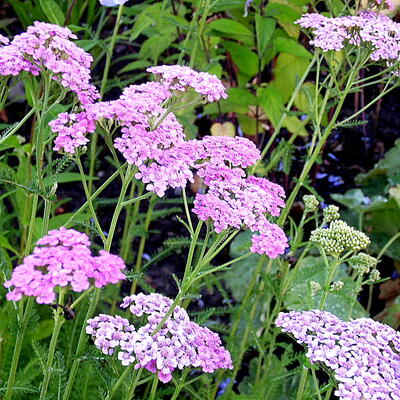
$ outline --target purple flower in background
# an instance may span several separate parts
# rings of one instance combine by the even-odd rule
[[[137,329],[125,318],[104,315],[88,320],[87,333],[92,335],[95,341],[95,345],[105,354],[112,354],[118,351],[117,357],[124,366],[136,362],[135,368],[143,367],[156,374],[162,382],[167,383],[172,379],[172,372],[176,369],[183,369],[187,367],[201,368],[205,373],[211,373],[220,368],[233,368],[229,352],[221,344],[221,340],[217,334],[191,321],[185,310],[180,307],[175,307],[174,311],[157,333],[152,334],[172,305],[172,300],[160,294],[145,295],[141,294],[125,297],[121,306],[129,309],[132,314],[138,317],[146,316],[147,320],[146,324]]]
[[[357,15],[332,18],[326,17],[320,14],[305,14],[296,22],[304,28],[311,28],[314,38],[309,43],[325,51],[333,50],[337,51],[342,49],[346,43],[359,47],[371,48],[372,52],[370,58],[374,61],[386,61],[390,66],[400,58],[400,24],[393,21],[388,17],[382,14],[378,14],[372,11],[364,11]]]
[[[0,45],[8,45],[9,43],[9,39],[6,37],[0,34]]]
[[[335,378],[338,382],[338,389],[335,393],[340,399],[369,400],[381,399],[394,400],[400,400],[400,333],[388,326],[368,318],[361,318],[347,322],[326,311],[315,310],[298,312],[280,313],[275,323],[284,332],[291,333],[298,343],[303,344],[307,347],[306,356],[314,363],[322,363],[334,372]]]
[[[27,71],[34,75],[39,75],[40,72],[48,70],[53,73],[53,79],[60,83],[60,85],[74,92],[83,105],[90,104],[99,97],[97,90],[94,86],[90,84],[90,66],[93,60],[91,55],[86,52],[70,40],[78,38],[67,28],[52,24],[36,21],[33,25],[28,27],[26,32],[15,36],[9,45],[0,47],[0,75],[17,75],[22,71]]]
[[[86,234],[70,229],[62,228],[58,230],[52,230],[38,241],[32,254],[26,257],[21,264],[14,269],[10,280],[6,281],[4,285],[7,288],[14,288],[6,294],[7,300],[19,301],[23,295],[36,297],[38,303],[51,304],[55,299],[55,288],[58,286],[63,287],[70,286],[74,292],[81,292],[89,288],[92,280],[96,287],[102,287],[110,283],[114,284],[125,277],[122,271],[125,267],[124,261],[120,257],[101,250],[98,256],[92,256],[90,249],[90,241]]]
[[[123,5],[129,0],[99,0],[101,5],[104,6],[109,7],[111,7]]]

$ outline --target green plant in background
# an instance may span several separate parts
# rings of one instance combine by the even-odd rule
[[[343,321],[370,315],[357,299],[363,288],[381,282],[378,262],[384,253],[397,260],[399,203],[398,144],[372,170],[356,178],[361,188],[331,198],[349,208],[343,214],[334,204],[322,209],[316,191],[310,186],[310,171],[322,160],[324,147],[335,130],[360,124],[357,118],[398,86],[398,60],[379,48],[379,42],[400,46],[392,20],[374,12],[357,15],[340,1],[325,5],[329,16],[351,15],[353,31],[319,14],[300,16],[316,6],[303,1],[252,1],[220,0],[143,2],[139,4],[101,0],[111,8],[100,7],[97,1],[14,1],[9,2],[30,40],[9,41],[0,35],[0,108],[14,109],[18,87],[24,87],[25,99],[20,122],[7,126],[0,139],[0,215],[0,261],[8,299],[1,302],[0,392],[5,399],[133,399],[297,399],[348,398],[335,367],[325,365],[326,375],[316,375],[317,366],[280,335],[282,310],[308,316],[311,309],[334,314]],[[173,300],[155,293],[145,271],[168,256],[182,265],[180,276],[173,275],[176,296]],[[164,246],[149,256],[145,253],[155,234],[162,233],[161,220],[174,217],[184,233],[164,240]],[[350,115],[343,116],[344,107],[354,94],[372,85],[382,87],[378,95]],[[226,307],[205,309],[187,314],[206,291],[221,294]],[[260,177],[280,168],[292,181],[285,201],[282,187]],[[290,168],[297,138],[307,141],[300,172]],[[61,190],[79,181],[85,199],[56,198]],[[398,361],[398,335],[385,326],[381,327],[397,340],[387,342],[388,364]],[[209,137],[193,124],[200,114],[212,121]],[[390,387],[398,383],[398,376],[389,370],[382,391],[396,399]],[[303,191],[304,210],[299,220],[291,216],[292,206]],[[315,47],[307,46],[299,25],[309,29]],[[362,396],[371,388],[365,383],[363,393],[351,378],[349,385]],[[143,69],[156,64],[168,65],[148,69],[154,80],[142,83],[148,75]],[[10,37],[14,28],[7,19],[1,26]],[[314,30],[323,21],[327,41]],[[193,201],[185,190],[188,180],[196,194]],[[73,42],[74,37],[60,26],[68,26],[80,39]],[[222,334],[226,349],[222,346],[218,335],[202,325]],[[378,18],[382,28],[377,35],[374,23]],[[175,193],[165,197],[166,189],[175,188]],[[372,379],[384,379],[372,370]],[[34,24],[37,19],[53,25]],[[90,241],[98,257],[89,251]],[[305,332],[309,339],[317,333]]]

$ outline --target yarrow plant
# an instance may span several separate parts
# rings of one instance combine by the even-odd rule
[[[33,26],[28,27],[26,32],[15,36],[13,40],[8,44],[3,40],[4,45],[0,49],[0,75],[17,75],[24,71],[34,75],[47,72],[51,73],[51,78],[59,82],[62,87],[70,90],[76,94],[80,102],[84,105],[89,104],[99,97],[98,91],[90,82],[91,75],[90,70],[90,66],[93,60],[91,56],[70,40],[78,38],[67,28],[60,27],[56,25],[36,21]]]
[[[382,13],[391,5],[383,1],[369,3],[366,10],[328,9],[326,14],[305,14],[296,22],[312,39],[295,41],[293,27],[281,14],[290,6],[246,1],[246,18],[238,18],[234,3],[221,14],[216,2],[144,2],[138,6],[122,0],[78,1],[70,3],[40,2],[40,8],[20,3],[12,9],[28,29],[20,34],[18,22],[5,32],[19,32],[13,38],[0,35],[0,117],[3,126],[27,109],[20,122],[8,125],[0,141],[0,209],[0,259],[3,275],[3,289],[0,368],[1,395],[4,400],[29,399],[171,399],[293,398],[330,399],[333,392],[339,399],[399,399],[399,335],[388,326],[364,317],[371,311],[373,284],[380,283],[379,263],[399,237],[397,233],[386,244],[378,243],[364,209],[356,230],[337,205],[327,205],[327,193],[314,187],[313,172],[317,163],[323,170],[332,133],[357,124],[358,115],[367,120],[366,111],[397,86],[400,41],[398,24]],[[306,346],[309,363],[280,334],[282,330]],[[378,84],[377,95],[360,96],[360,90]],[[328,377],[314,373],[318,365],[328,371]],[[64,26],[30,19],[41,16]],[[392,309],[381,318],[396,320]],[[13,106],[23,95],[27,101]]]
[[[205,373],[210,373],[219,368],[233,369],[229,353],[221,345],[221,340],[217,334],[191,321],[186,311],[180,307],[173,308],[171,315],[165,320],[167,313],[171,308],[173,303],[170,299],[159,294],[153,294],[147,295],[139,294],[124,298],[121,307],[129,309],[131,313],[137,317],[147,316],[147,324],[136,328],[127,319],[105,315],[101,315],[88,321],[86,332],[92,335],[95,340],[95,345],[105,354],[112,354],[118,350],[118,358],[124,366],[135,363],[135,368],[145,368],[153,373],[157,373],[158,377],[162,382],[167,383],[172,380],[172,374],[175,369],[183,369],[189,367],[196,368],[200,367]]]
[[[306,355],[313,364],[321,364],[333,371],[335,379],[338,383],[338,388],[335,392],[336,396],[344,400],[352,399],[356,400],[369,399],[388,399],[399,400],[400,396],[398,389],[400,385],[400,334],[390,327],[368,318],[360,318],[347,322],[326,311],[313,310],[300,312],[280,313],[275,323],[284,332],[291,334],[297,342],[306,346],[307,350]]]
[[[55,288],[70,287],[76,292],[87,291],[92,281],[98,289],[110,283],[114,284],[126,277],[122,271],[125,269],[125,263],[121,258],[106,251],[101,250],[98,256],[92,256],[90,249],[90,241],[86,234],[70,229],[61,228],[58,230],[53,230],[37,241],[36,246],[32,254],[26,257],[21,264],[14,269],[11,279],[4,283],[6,288],[14,288],[6,294],[7,300],[19,301],[23,296],[35,296],[38,303],[51,304],[55,299]]]

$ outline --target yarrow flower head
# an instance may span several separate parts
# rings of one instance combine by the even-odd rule
[[[0,34],[0,46],[3,45],[8,45],[9,43],[9,39],[6,37]]]
[[[322,363],[334,372],[335,378],[338,382],[338,388],[334,394],[341,399],[365,400],[382,399],[400,400],[400,333],[388,326],[367,318],[361,318],[347,322],[341,320],[329,312],[317,310],[297,312],[280,313],[276,321],[276,325],[286,332],[292,335],[297,342],[307,347],[306,355],[312,363]]]
[[[371,47],[371,60],[376,61],[385,61],[390,65],[399,59],[400,55],[400,25],[383,14],[378,14],[372,11],[364,11],[357,15],[332,18],[326,17],[320,14],[305,14],[296,22],[304,28],[311,28],[314,38],[310,43],[324,51],[334,50],[337,51],[343,49],[346,43],[359,47]]]
[[[315,211],[319,205],[319,201],[317,199],[314,195],[304,195],[303,198],[304,206],[306,211],[311,212]]]
[[[216,232],[220,232],[230,227],[238,229],[245,227],[254,232],[251,251],[261,254],[266,254],[273,259],[283,253],[288,244],[286,236],[280,227],[268,221],[265,215],[267,213],[277,217],[280,213],[280,208],[284,206],[284,191],[280,186],[262,178],[251,176],[246,179],[239,176],[229,176],[230,180],[225,178],[221,167],[219,179],[204,181],[210,185],[206,194],[197,194],[195,199],[193,212],[202,220],[212,219]]]
[[[323,217],[324,223],[328,223],[333,221],[339,219],[340,217],[339,207],[338,207],[334,205],[328,205],[327,207],[323,209]]]
[[[350,226],[342,220],[335,220],[330,223],[329,227],[325,228],[319,228],[311,232],[310,241],[319,245],[324,249],[327,254],[332,255],[339,255],[345,251],[357,252],[365,248],[370,244],[370,240],[364,233],[357,230]]]
[[[52,230],[38,241],[32,254],[26,257],[21,264],[14,269],[10,280],[6,281],[4,285],[7,288],[14,288],[6,294],[7,300],[19,301],[23,295],[36,297],[38,303],[51,304],[55,299],[55,288],[71,286],[72,290],[76,292],[81,292],[88,289],[92,280],[96,287],[102,287],[110,283],[114,284],[125,277],[122,271],[126,266],[121,258],[106,251],[100,251],[99,256],[92,256],[90,249],[90,241],[86,234],[70,229],[62,228],[58,230]]]
[[[91,103],[100,96],[94,86],[90,84],[90,66],[93,58],[70,40],[78,38],[67,28],[52,24],[36,21],[32,26],[28,27],[26,32],[15,36],[11,43],[0,48],[0,75],[17,75],[22,71],[27,71],[34,75],[39,75],[40,72],[48,70],[53,73],[52,77],[64,87],[74,92],[77,96],[81,103],[85,105]]]
[[[87,333],[92,335],[95,340],[95,345],[105,354],[112,354],[118,350],[117,356],[123,366],[136,362],[135,368],[143,367],[158,375],[159,379],[165,383],[170,382],[174,369],[183,369],[187,367],[201,368],[205,373],[211,373],[220,368],[233,369],[230,353],[221,345],[221,340],[217,334],[191,321],[185,310],[180,307],[176,307],[171,315],[157,332],[156,329],[172,305],[172,300],[160,294],[139,294],[124,298],[121,306],[130,310],[133,315],[147,318],[147,323],[137,329],[124,318],[104,315],[88,320]]]
[[[365,253],[361,252],[356,255],[352,256],[348,261],[349,264],[353,269],[361,274],[365,274],[369,272],[371,269],[376,267],[377,263],[377,259]]]
[[[199,94],[205,97],[210,102],[216,101],[227,97],[224,86],[216,76],[205,72],[198,72],[189,67],[177,65],[165,65],[161,66],[151,67],[146,70],[160,77],[161,83],[172,91],[186,91],[188,87],[192,88]]]

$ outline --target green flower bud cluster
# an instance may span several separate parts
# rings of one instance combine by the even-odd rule
[[[369,276],[369,280],[372,282],[376,282],[380,280],[381,278],[380,273],[377,269],[373,269],[370,274]]]
[[[361,252],[356,255],[352,256],[348,261],[349,265],[356,271],[360,274],[364,274],[368,273],[371,269],[376,267],[377,263],[377,259],[363,252]]]
[[[325,250],[326,254],[338,256],[345,251],[357,252],[367,247],[370,243],[370,239],[363,233],[348,225],[343,220],[337,220],[331,222],[328,228],[319,228],[311,232],[310,241],[321,246]]]
[[[332,292],[341,290],[343,288],[344,284],[344,282],[342,281],[337,281],[332,283],[329,290]]]
[[[338,219],[340,218],[339,207],[338,207],[334,205],[330,205],[323,209],[323,217],[324,223],[328,223]]]
[[[305,211],[312,212],[316,210],[319,204],[319,202],[315,196],[313,195],[304,195],[303,198],[304,205],[305,207]]]
[[[321,290],[321,286],[318,282],[314,281],[310,281],[311,295],[314,296],[315,296],[318,291]]]

